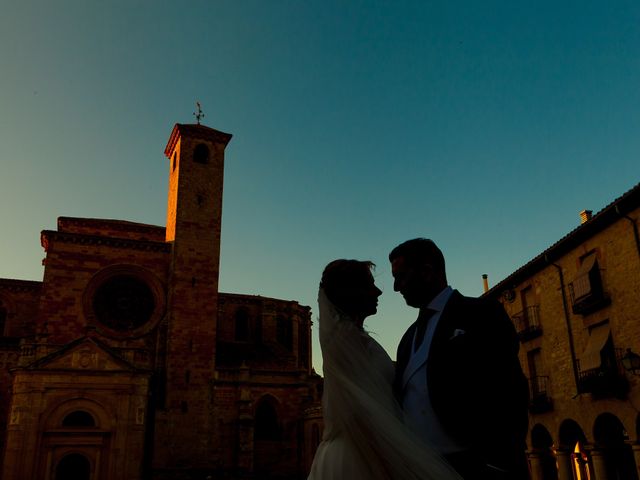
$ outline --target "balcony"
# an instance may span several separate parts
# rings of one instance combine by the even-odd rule
[[[537,305],[527,307],[523,310],[512,316],[512,320],[514,323],[516,330],[521,342],[527,341],[542,335],[542,329],[539,320],[539,309]]]
[[[594,399],[609,398],[613,397],[620,399],[625,399],[629,389],[629,383],[625,375],[621,360],[624,353],[623,349],[615,349],[615,355],[608,355],[603,352],[601,365],[597,368],[593,368],[586,370],[580,369],[580,360],[577,360],[578,370],[578,389],[579,393],[590,393]]]
[[[553,403],[551,398],[548,393],[548,386],[549,380],[548,376],[535,376],[530,379],[530,394],[529,411],[533,414],[537,414],[547,412],[553,410]]]
[[[591,255],[584,260],[576,277],[569,285],[573,313],[580,315],[587,315],[609,305],[611,300],[604,290],[600,269],[595,255]]]
[[[607,306],[611,303],[610,297],[601,290],[594,290],[587,295],[576,298],[574,294],[573,284],[570,284],[569,287],[571,295],[573,313],[577,315],[587,315]]]

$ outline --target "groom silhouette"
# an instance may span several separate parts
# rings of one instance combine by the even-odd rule
[[[409,306],[420,309],[418,320],[408,328],[398,347],[394,390],[404,410],[406,423],[426,442],[434,446],[449,462],[465,480],[529,480],[529,470],[525,452],[525,439],[528,427],[528,386],[518,359],[519,342],[513,325],[500,303],[485,299],[465,297],[448,285],[443,254],[432,240],[420,238],[401,243],[389,254],[394,280],[394,290],[400,292]]]

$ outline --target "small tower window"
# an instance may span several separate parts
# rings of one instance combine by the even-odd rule
[[[291,320],[283,317],[279,316],[276,321],[276,329],[277,341],[288,350],[291,351],[292,349],[293,337],[293,333],[292,324]]]
[[[196,146],[194,150],[193,158],[196,163],[206,164],[209,160],[209,150],[206,145],[201,143]]]
[[[301,322],[298,327],[298,352],[300,364],[306,368],[308,367],[308,351],[309,335],[308,326],[305,322]]]
[[[176,170],[177,162],[177,152],[174,152],[172,160],[172,171],[174,171]]]
[[[255,329],[254,338],[256,343],[261,343],[262,339],[262,318],[258,316],[255,320]]]
[[[0,337],[4,336],[4,333],[6,321],[8,316],[7,311],[2,302],[0,300]]]
[[[249,316],[247,310],[242,308],[236,312],[235,319],[235,341],[247,341],[249,338]]]

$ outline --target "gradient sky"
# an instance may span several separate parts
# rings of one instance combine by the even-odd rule
[[[55,229],[57,216],[111,218],[165,225],[168,163],[162,152],[174,123],[194,123],[195,100],[202,102],[206,125],[235,135],[227,148],[220,281],[221,291],[277,297],[312,306],[315,322],[317,285],[324,264],[338,257],[369,259],[377,263],[376,278],[383,291],[378,314],[366,323],[393,358],[401,334],[417,315],[393,290],[387,254],[398,242],[421,235],[435,239],[447,257],[449,282],[466,295],[481,294],[483,272],[493,285],[577,226],[581,209],[599,210],[640,181],[640,2],[632,1],[301,1],[67,1],[0,0],[0,277],[42,280],[40,230]],[[314,365],[322,365],[314,326]]]

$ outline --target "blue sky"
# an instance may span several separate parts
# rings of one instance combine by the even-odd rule
[[[113,218],[160,225],[165,224],[168,163],[162,153],[174,123],[192,123],[196,99],[203,104],[206,125],[234,134],[226,156],[221,272],[221,290],[297,300],[316,309],[317,283],[324,264],[338,257],[369,259],[377,263],[376,278],[383,291],[379,312],[366,323],[393,357],[401,334],[417,315],[394,293],[386,254],[398,242],[421,235],[435,239],[446,255],[450,283],[467,295],[481,294],[483,272],[493,285],[578,225],[580,209],[598,210],[640,181],[640,4],[635,1],[327,1],[60,1],[0,0],[0,224],[0,277],[41,280],[43,271],[39,231],[54,228],[57,216]],[[320,370],[320,352],[316,342],[313,361]]]

